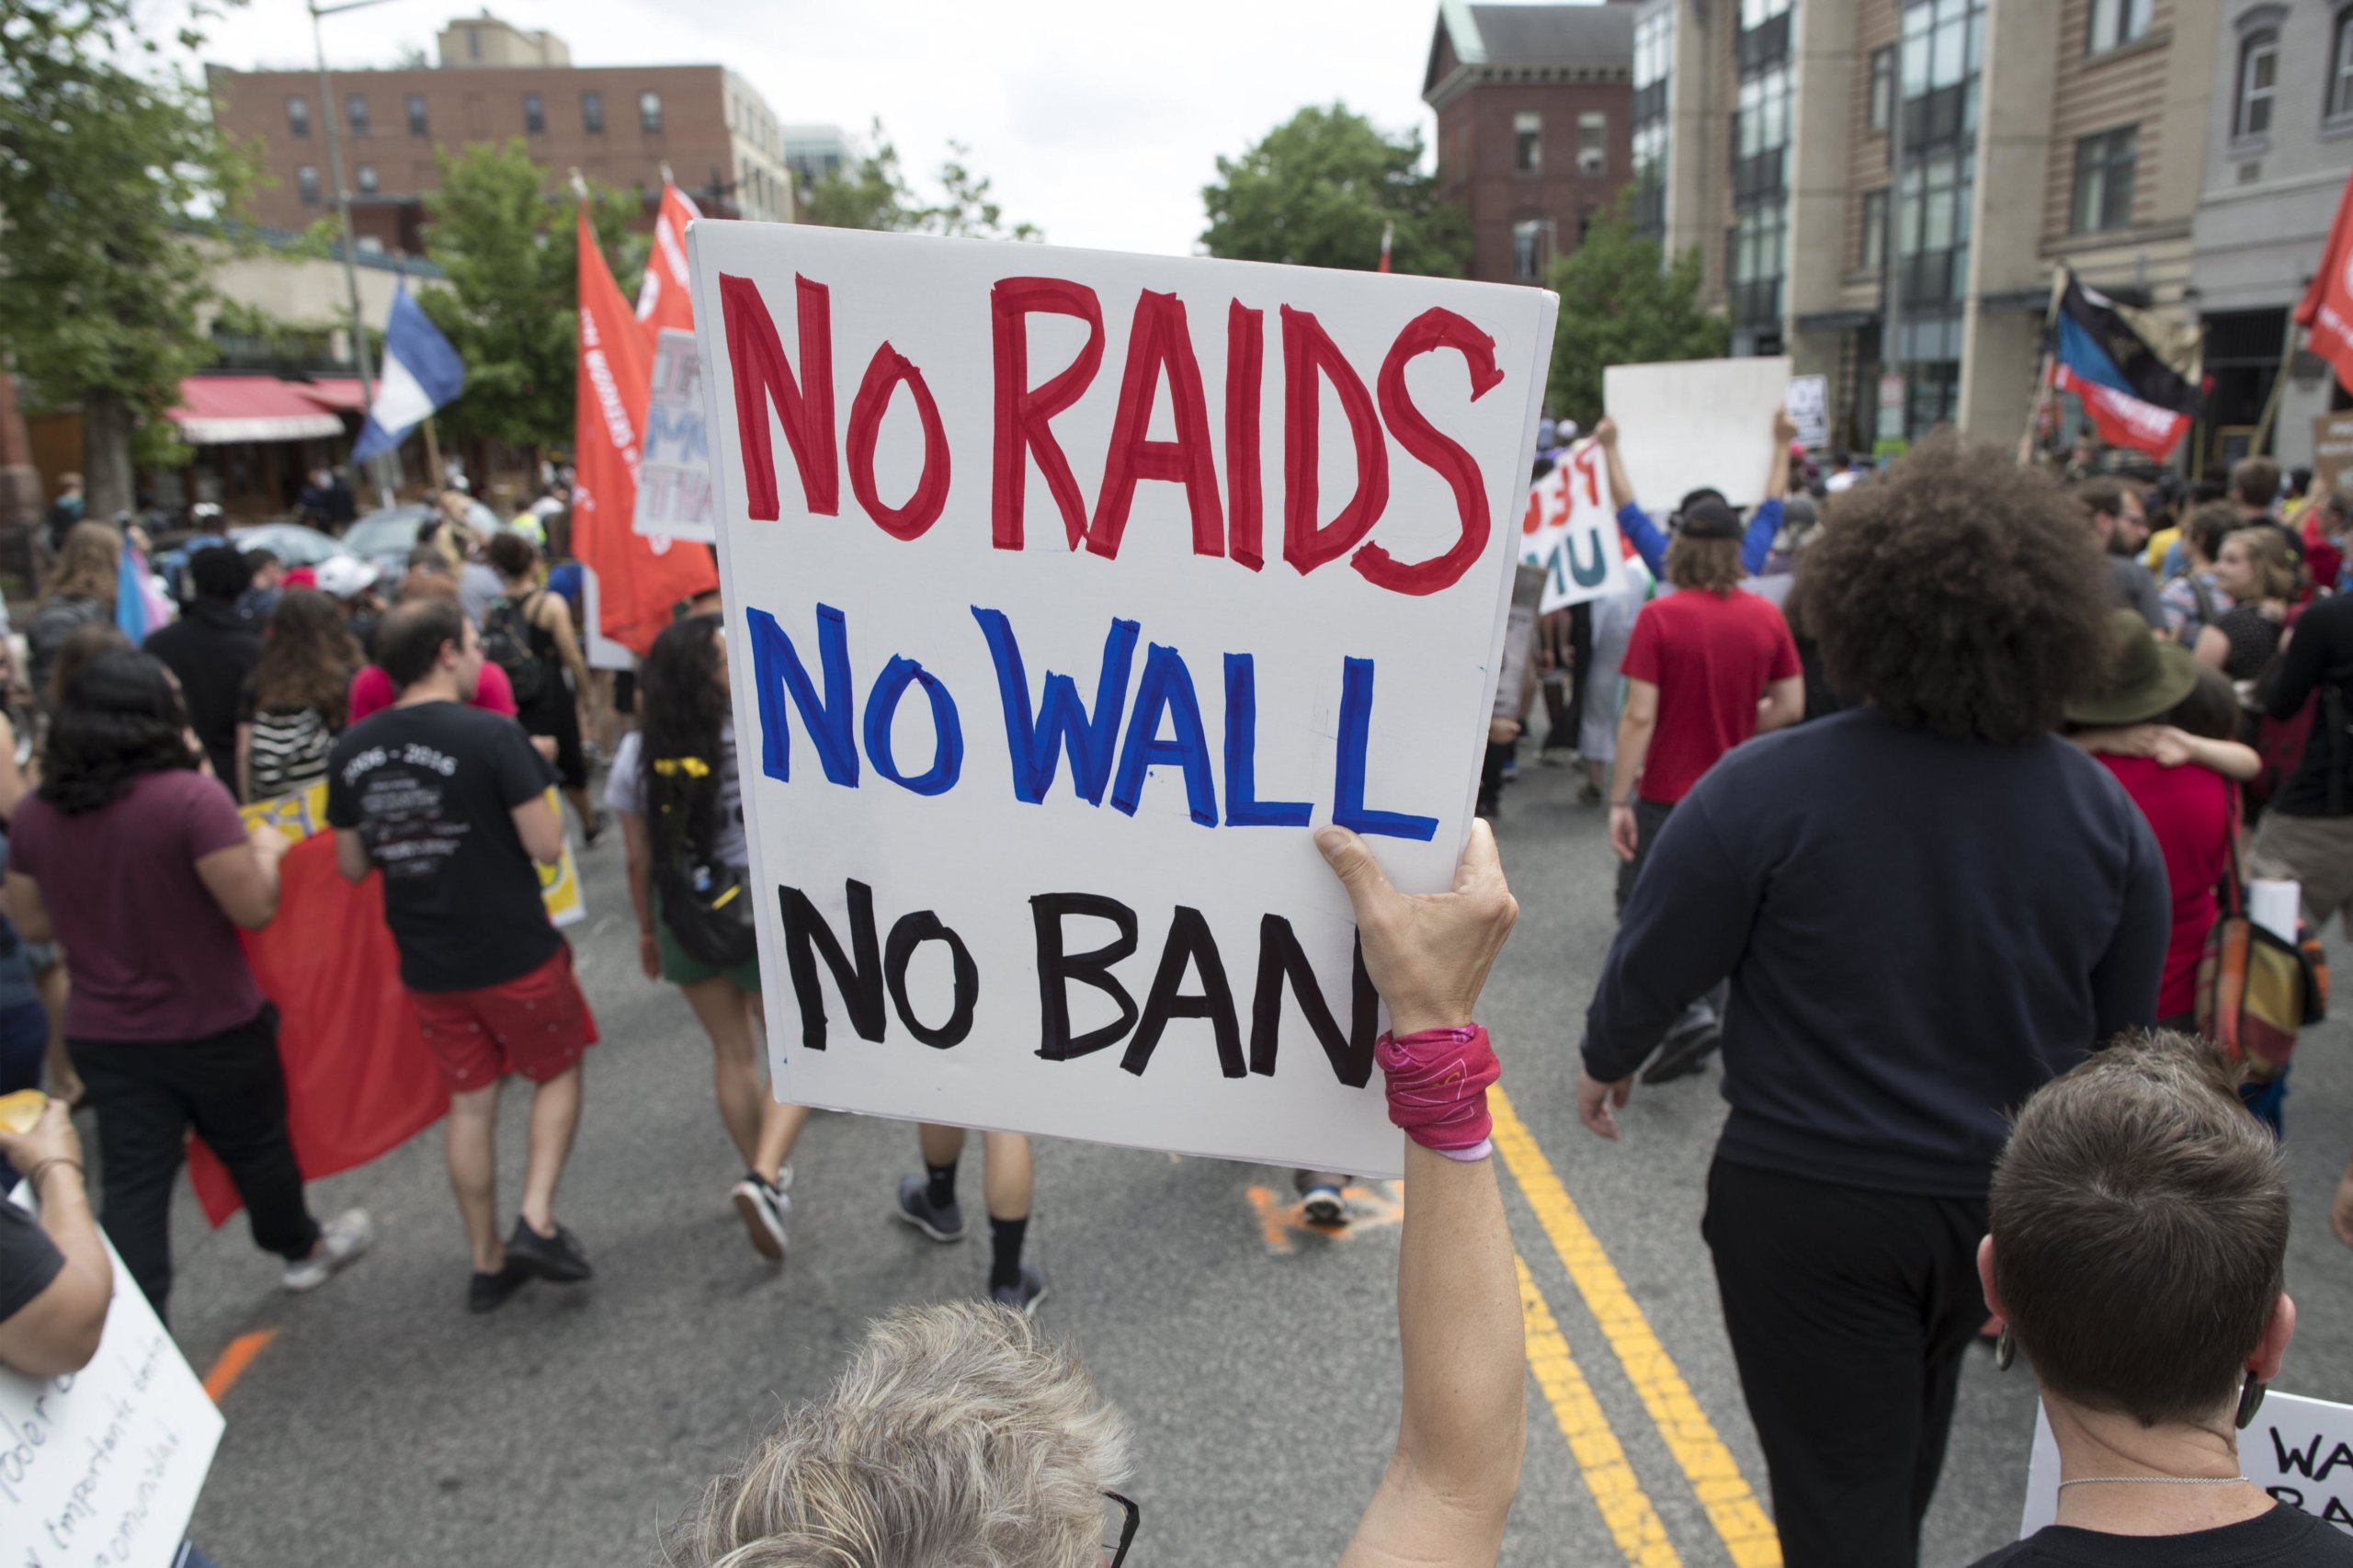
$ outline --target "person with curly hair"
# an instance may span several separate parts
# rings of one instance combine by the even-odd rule
[[[1777,1528],[1789,1568],[1910,1565],[1942,1460],[1962,1353],[1985,1320],[1973,1261],[2008,1109],[2117,1032],[2154,1021],[2173,916],[2164,859],[2146,821],[2114,776],[2056,733],[2068,702],[2101,690],[2112,659],[2106,574],[2080,506],[2046,477],[1942,435],[1920,445],[1881,481],[1842,494],[1800,570],[1792,597],[1836,685],[1863,705],[1737,747],[1699,778],[1658,835],[1628,903],[1587,1017],[1578,1109],[1589,1131],[1615,1141],[1636,1069],[1684,1006],[1729,977],[1722,1091],[1731,1107],[1709,1176],[1704,1222],[1730,1340],[1769,1471]]]
[[[278,1017],[257,988],[236,932],[267,926],[277,910],[284,838],[265,824],[246,829],[224,785],[200,772],[179,696],[160,660],[121,648],[95,655],[63,684],[38,792],[20,802],[13,822],[4,895],[7,915],[28,941],[59,941],[72,982],[64,1025],[73,1059],[97,1112],[103,1157],[104,1223],[132,1278],[162,1316],[172,1279],[168,1221],[172,1189],[191,1128],[223,1163],[247,1209],[256,1244],[284,1258],[288,1290],[314,1290],[367,1249],[372,1231],[365,1211],[353,1210],[322,1226],[310,1213],[286,1125],[286,1089],[276,1042]]]
[[[313,588],[285,588],[268,621],[263,652],[243,688],[235,733],[235,763],[240,794],[246,801],[270,800],[300,790],[324,778],[329,749],[348,721],[348,686],[365,660],[337,602]]]

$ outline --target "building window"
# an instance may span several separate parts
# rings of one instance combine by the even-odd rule
[[[1634,181],[1633,222],[1638,233],[1655,239],[1664,236],[1665,206],[1667,126],[1663,119],[1637,127],[1631,134]]]
[[[350,132],[355,138],[369,135],[369,115],[367,101],[363,95],[354,94],[348,97],[347,103],[347,119]]]
[[[1790,123],[1790,70],[1785,63],[1739,84],[1733,131],[1733,169],[1735,204],[1784,190]]]
[[[1864,193],[1859,261],[1861,269],[1875,272],[1884,267],[1889,208],[1889,191],[1881,188]]]
[[[544,134],[546,128],[542,97],[539,92],[524,94],[523,104],[524,119],[527,134]]]
[[[2336,20],[2332,53],[2332,72],[2328,95],[2327,116],[2332,119],[2353,115],[2353,6],[2340,12]]]
[[[1870,57],[1869,75],[1868,130],[1883,134],[1889,129],[1894,98],[1895,48],[1892,45],[1874,51]]]
[[[306,139],[311,135],[311,114],[307,98],[301,97],[290,97],[287,99],[286,109],[290,136]]]
[[[357,192],[363,195],[375,195],[379,189],[378,174],[374,165],[358,164],[355,172]]]
[[[318,205],[320,200],[320,186],[318,171],[315,166],[305,165],[298,167],[296,171],[296,184],[299,199],[303,205]]]
[[[581,94],[580,104],[583,131],[592,134],[602,134],[606,128],[600,91],[585,91]]]
[[[426,97],[420,95],[408,95],[405,99],[405,112],[408,130],[411,135],[421,138],[429,136],[429,120]]]
[[[1579,175],[1590,177],[1603,176],[1607,170],[1608,116],[1602,111],[1584,111],[1579,115],[1577,163]]]
[[[1531,175],[1540,173],[1541,168],[1541,116],[1531,113],[1518,113],[1514,116],[1514,169],[1518,174]]]
[[[1741,211],[1731,233],[1730,288],[1732,316],[1737,325],[1778,324],[1781,315],[1780,287],[1785,272],[1786,210],[1776,203]]]
[[[2234,136],[2248,138],[2267,135],[2270,128],[2278,63],[2278,34],[2275,28],[2264,28],[2249,32],[2241,42],[2234,120]]]
[[[2138,40],[2148,34],[2152,23],[2153,0],[2092,0],[2087,52],[2097,53]]]
[[[1740,0],[1740,26],[1743,30],[1754,30],[1771,19],[1788,13],[1791,7],[1791,0]]]
[[[1673,17],[1672,11],[1661,11],[1638,20],[1635,28],[1631,84],[1637,90],[1666,79],[1669,73]]]
[[[1902,139],[1909,155],[1918,155],[1933,145],[1959,141],[1974,142],[1984,28],[1984,0],[1915,0],[1904,13],[1899,79],[1904,121]]]
[[[468,58],[479,61],[482,54],[480,32],[476,28],[469,27],[466,31]]]
[[[2076,145],[2071,232],[2080,234],[2127,227],[2131,224],[2137,148],[2136,128],[2128,127],[2080,139]]]
[[[660,133],[664,129],[662,98],[658,92],[646,91],[641,93],[639,98],[639,111],[642,130],[648,133]]]
[[[1512,275],[1515,281],[1531,283],[1542,281],[1552,225],[1551,221],[1539,218],[1516,222],[1512,227],[1513,269]]]
[[[1898,184],[1896,217],[1896,258],[1903,268],[1902,297],[1923,303],[1960,300],[1964,292],[1970,236],[1970,209],[1973,187],[1973,154],[1962,152],[1927,159],[1904,168]]]
[[[385,247],[381,239],[372,235],[360,235],[356,238],[355,246],[358,254],[365,256],[380,256],[385,254]]]

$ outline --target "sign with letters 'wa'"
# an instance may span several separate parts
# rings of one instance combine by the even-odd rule
[[[1448,886],[1469,827],[1553,323],[1554,299],[1532,289],[786,226],[697,222],[690,238],[736,725],[778,1094],[785,1100],[883,1115],[1381,1176],[1401,1163],[1370,1055],[1381,1020],[1344,897],[1309,830],[1335,820],[1362,833],[1404,890]]]

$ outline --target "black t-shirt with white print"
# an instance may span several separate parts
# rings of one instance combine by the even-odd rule
[[[441,993],[494,987],[528,973],[554,957],[563,939],[547,920],[537,869],[519,839],[510,813],[553,785],[554,776],[514,720],[446,700],[385,710],[352,727],[337,741],[329,757],[327,818],[335,829],[358,829],[382,877],[386,918],[400,951],[402,982],[413,991]]]
[[[2178,1535],[2151,1537],[2125,1536],[2053,1525],[1980,1560],[1972,1568],[2347,1568],[2353,1563],[2353,1539],[2316,1517],[2282,1504],[2254,1518],[2221,1528]]]

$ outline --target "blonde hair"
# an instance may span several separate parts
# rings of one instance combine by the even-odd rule
[[[865,1341],[824,1401],[791,1411],[742,1465],[712,1481],[699,1505],[669,1537],[663,1561],[672,1568],[1092,1568],[1100,1562],[1103,1493],[1127,1475],[1129,1437],[1125,1419],[1103,1399],[1074,1350],[1047,1339],[1030,1319],[991,1303],[961,1302],[898,1309],[870,1324]]]
[[[2294,597],[2299,576],[2282,529],[2268,525],[2239,528],[2226,537],[2224,543],[2239,542],[2245,551],[2258,583],[2258,597],[2265,599],[2287,599]]]
[[[42,602],[62,598],[112,599],[117,592],[122,539],[118,530],[104,523],[86,520],[75,524],[67,533],[60,550],[56,570]]]

